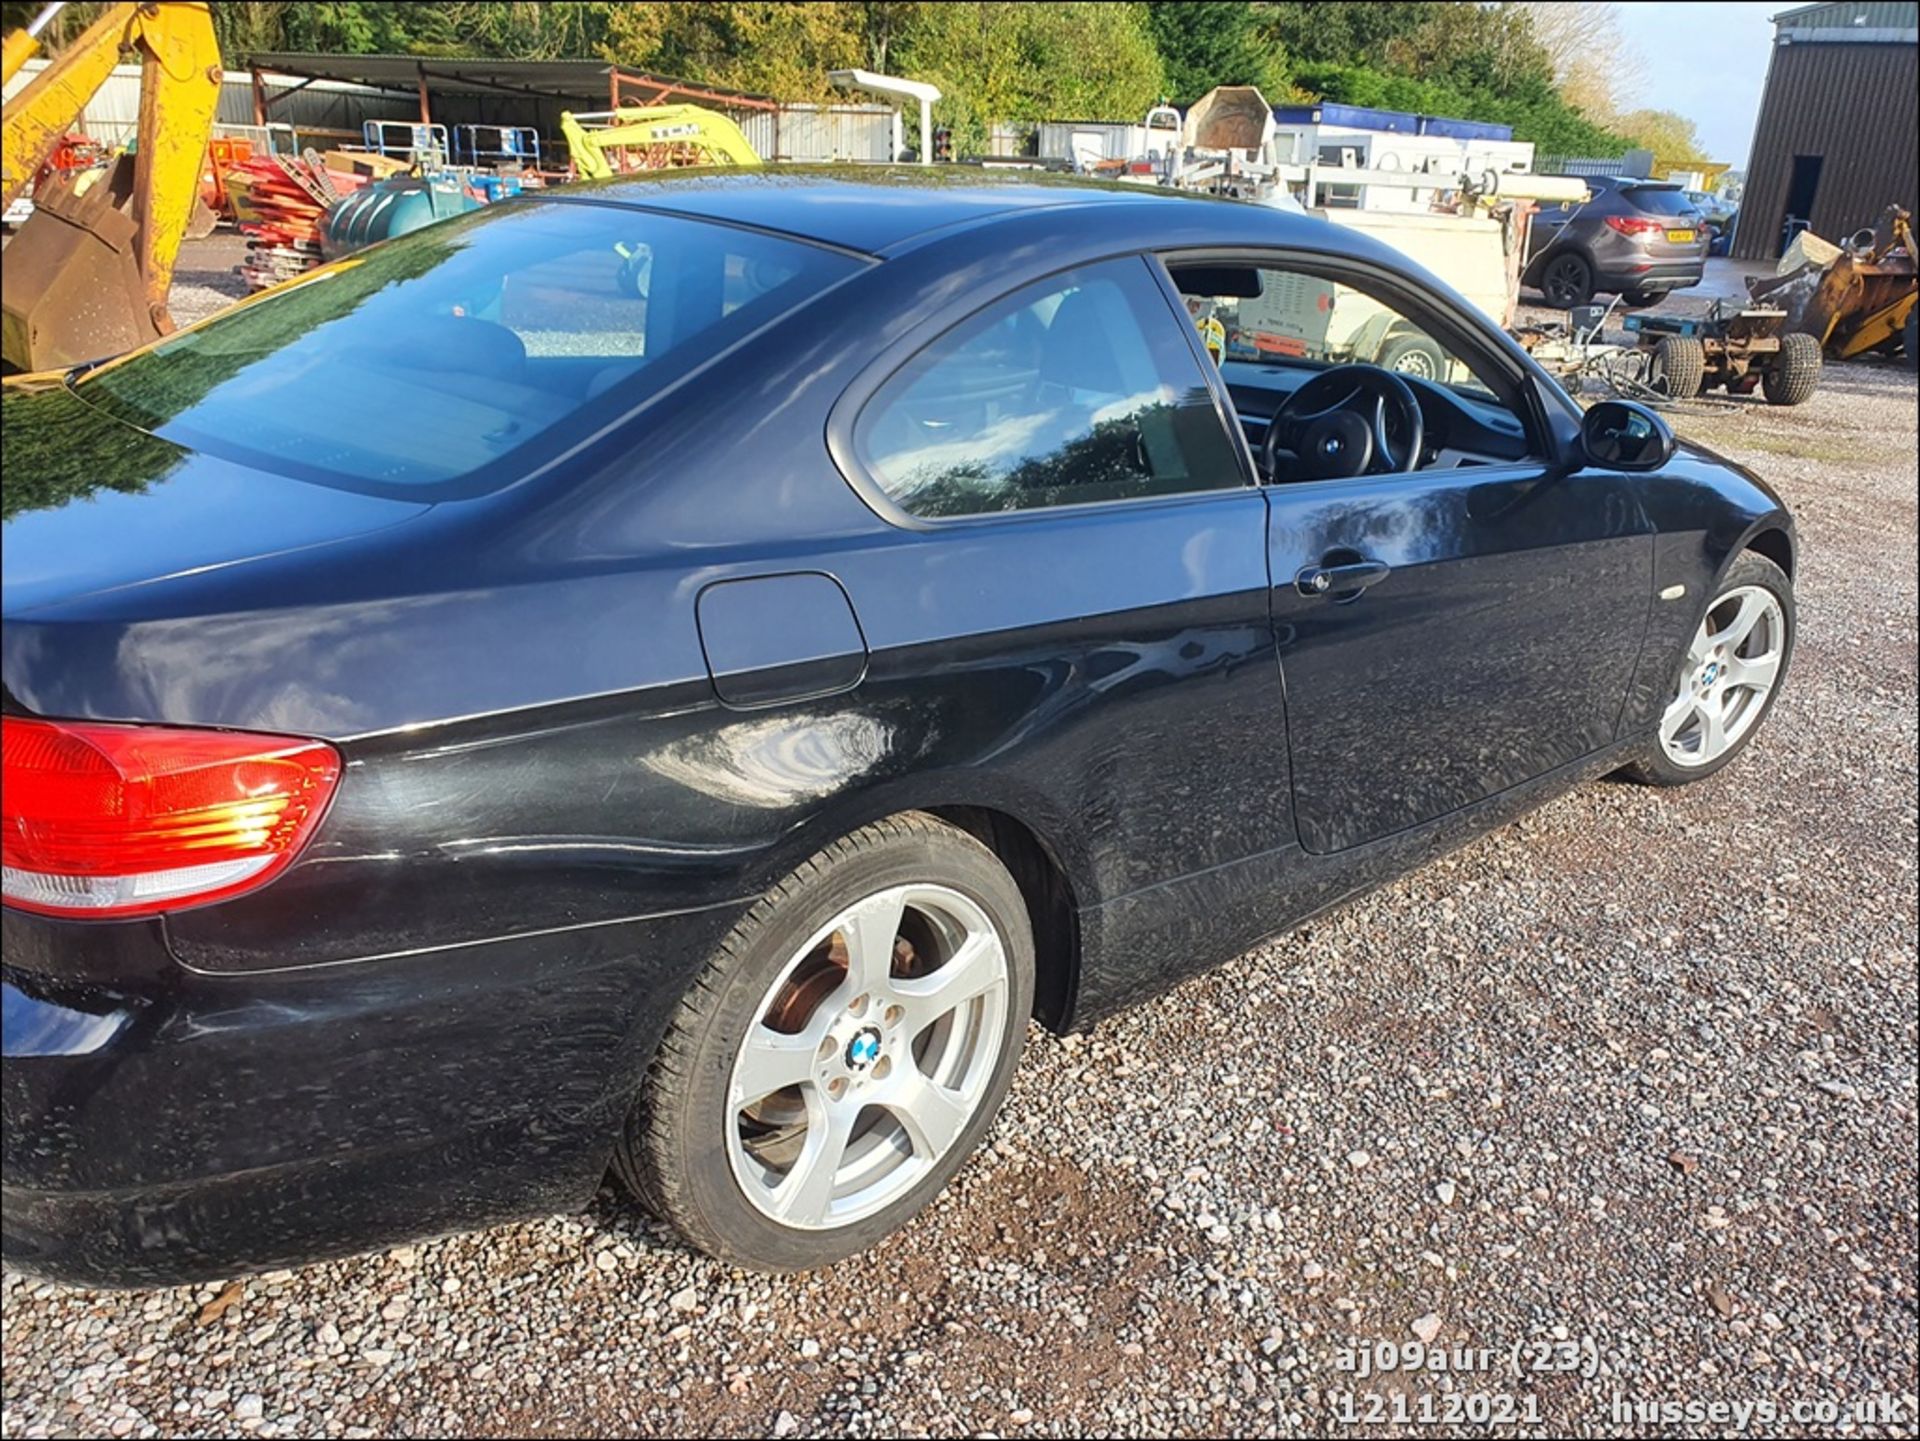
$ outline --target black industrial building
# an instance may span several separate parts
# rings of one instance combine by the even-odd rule
[[[1920,185],[1920,101],[1920,4],[1869,0],[1842,0],[1793,8],[1773,17],[1777,32],[1749,163],[1734,254],[1748,260],[1772,260],[1801,227],[1836,241],[1877,223],[1890,203],[1914,210]]]

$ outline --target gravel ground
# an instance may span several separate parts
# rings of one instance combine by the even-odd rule
[[[203,239],[184,241],[176,265],[174,281],[169,297],[169,308],[176,325],[186,325],[206,317],[249,293],[236,268],[246,256],[245,239],[238,232],[222,229]]]
[[[1913,1435],[1916,1397],[1916,388],[1909,371],[1833,366],[1814,401],[1790,412],[1753,402],[1678,419],[1678,427],[1770,476],[1798,511],[1803,535],[1800,647],[1791,681],[1756,748],[1736,766],[1684,792],[1601,782],[1081,1039],[1035,1036],[991,1146],[906,1234],[826,1274],[778,1281],[734,1272],[677,1248],[609,1186],[587,1212],[226,1285],[134,1294],[72,1290],[7,1273],[3,1286],[6,1435],[840,1434],[1412,1434],[1414,1426],[1343,1426],[1347,1404],[1492,1393],[1538,1409],[1531,1434],[1727,1433],[1712,1422],[1641,1424],[1614,1402],[1893,1402],[1905,1421],[1848,1426],[1849,1434]],[[1357,1345],[1419,1336],[1450,1349],[1567,1340],[1586,1374],[1530,1370],[1354,1377],[1341,1361]]]

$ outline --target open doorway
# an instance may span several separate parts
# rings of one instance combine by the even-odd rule
[[[1796,234],[1810,226],[1813,206],[1825,157],[1818,155],[1796,155],[1793,161],[1777,254],[1784,253]]]

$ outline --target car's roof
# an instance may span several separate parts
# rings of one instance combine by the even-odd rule
[[[750,169],[683,171],[624,176],[554,192],[554,198],[589,198],[600,203],[628,204],[764,228],[874,255],[896,250],[917,237],[956,225],[1048,209],[1067,211],[1093,205],[1133,205],[1146,209],[1182,204],[1216,204],[1212,198],[1140,185],[1105,183],[1037,171],[944,165],[935,167],[895,166],[772,166]]]

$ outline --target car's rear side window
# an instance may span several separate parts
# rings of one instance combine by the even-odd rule
[[[535,203],[484,211],[409,234],[82,379],[78,393],[164,438],[253,465],[325,481],[409,488],[468,477],[521,474],[577,428],[562,423],[614,406],[629,408],[753,330],[805,301],[863,263],[840,252],[751,231],[599,204]]]
[[[987,308],[931,343],[885,383],[861,411],[854,446],[864,467],[893,502],[914,517],[939,518],[1201,491],[1243,484],[1239,463],[1192,348],[1143,260],[1128,257],[1049,277]]]

